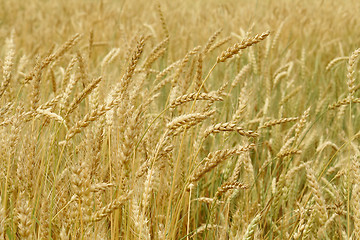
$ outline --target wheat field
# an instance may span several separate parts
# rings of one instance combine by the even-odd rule
[[[360,110],[360,80],[358,62],[360,51],[360,2],[356,0],[337,1],[283,0],[248,1],[244,0],[153,1],[141,0],[65,0],[61,1],[39,0],[0,0],[0,239],[184,239],[360,239]]]

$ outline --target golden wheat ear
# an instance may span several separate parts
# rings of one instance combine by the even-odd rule
[[[246,38],[239,43],[234,44],[234,45],[221,53],[219,57],[218,55],[217,61],[218,63],[223,62],[224,62],[228,59],[232,58],[235,54],[239,53],[240,51],[260,42],[270,35],[270,31],[266,31],[260,35],[257,35],[252,38]]]

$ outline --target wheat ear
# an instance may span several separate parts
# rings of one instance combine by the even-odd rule
[[[10,38],[6,41],[7,50],[7,54],[5,58],[5,61],[3,67],[3,80],[1,84],[0,91],[0,99],[9,85],[11,78],[11,73],[14,62],[15,53],[14,34],[15,33],[12,33]]]
[[[236,43],[233,47],[229,47],[227,50],[223,51],[217,59],[217,63],[224,62],[228,59],[233,57],[235,54],[239,53],[240,50],[245,49],[265,39],[270,33],[270,31],[266,31],[260,35],[257,35],[252,38],[246,38],[239,43]]]

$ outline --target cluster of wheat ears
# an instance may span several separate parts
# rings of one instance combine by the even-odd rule
[[[346,5],[333,12],[325,10],[309,22],[312,4],[301,7],[294,1],[281,1],[283,5],[265,0],[261,16],[267,24],[248,24],[242,28],[232,25],[219,29],[204,23],[200,27],[214,33],[201,39],[184,26],[179,26],[179,12],[190,14],[189,18],[200,23],[205,16],[190,12],[193,4],[186,1],[172,10],[166,2],[150,4],[151,13],[145,23],[133,23],[142,19],[130,13],[146,14],[136,4],[122,1],[64,1],[63,5],[49,1],[35,0],[28,4],[10,0],[1,2],[4,19],[1,23],[0,142],[0,239],[269,239],[360,239],[360,122],[358,117],[359,85],[356,63],[360,52],[360,42],[345,33],[345,24],[359,25],[351,17],[340,20],[336,16],[356,8]],[[234,6],[209,1],[209,5],[215,9],[214,14],[230,17]],[[326,40],[329,26],[347,37]],[[315,31],[321,32],[324,39],[316,43]],[[249,2],[244,11],[256,11]],[[298,23],[307,29],[289,29]],[[288,16],[276,22],[272,16]],[[130,31],[134,24],[141,24],[136,30]],[[47,11],[59,22],[51,21]],[[341,26],[335,27],[331,18]],[[37,38],[40,32],[47,37]],[[194,4],[193,11],[201,8]],[[298,12],[288,12],[295,8]]]

